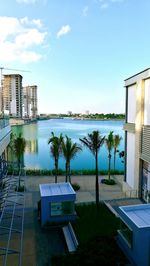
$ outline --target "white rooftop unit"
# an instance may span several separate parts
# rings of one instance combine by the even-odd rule
[[[76,195],[76,194],[71,185],[69,184],[71,183],[53,183],[55,184],[51,183],[53,184],[42,184],[38,185],[40,186],[40,191],[41,197],[54,196],[71,195]]]
[[[143,265],[146,266],[150,265],[150,204],[139,204],[141,205],[125,206],[119,207],[119,214],[122,221],[120,230],[118,232],[118,242],[123,251],[124,251],[131,262],[136,265],[139,266]]]
[[[40,189],[41,201],[41,221],[42,225],[46,224],[47,222],[51,223],[52,222],[60,222],[73,220],[76,218],[75,211],[74,207],[76,198],[76,193],[73,189],[70,183],[51,183],[47,184],[41,184],[39,185]]]

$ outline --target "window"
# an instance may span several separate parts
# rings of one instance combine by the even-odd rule
[[[121,220],[120,221],[120,228],[119,233],[125,240],[130,248],[132,247],[133,237],[133,233],[131,229]]]
[[[74,213],[74,202],[70,201],[67,201],[63,202],[51,202],[50,205],[50,212],[51,216],[66,215],[70,215]]]

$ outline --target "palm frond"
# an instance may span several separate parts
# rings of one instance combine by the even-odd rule
[[[87,137],[84,137],[79,139],[83,144],[85,146],[95,155],[96,151],[99,151],[101,146],[102,146],[104,142],[105,136],[103,137],[101,136],[99,131],[93,131],[93,132],[88,134]]]

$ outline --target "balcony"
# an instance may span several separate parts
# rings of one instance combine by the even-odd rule
[[[7,118],[0,118],[0,130],[8,126],[9,124],[9,119]]]
[[[9,119],[1,118],[0,119],[0,157],[1,155],[4,151],[8,145],[10,141],[10,138],[11,128],[9,124]]]

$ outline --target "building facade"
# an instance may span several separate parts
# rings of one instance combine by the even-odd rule
[[[123,190],[129,193],[131,197],[137,196],[142,197],[144,201],[149,202],[150,200],[150,68],[149,68],[125,80],[126,96],[126,122],[124,126],[125,134],[125,152],[126,156],[125,161],[125,179],[123,183]]]
[[[23,87],[23,117],[32,118],[36,118],[37,116],[37,87],[36,85],[32,86],[29,86]]]
[[[22,76],[18,74],[10,74],[8,75],[4,75],[2,81],[2,111],[7,114],[14,117],[22,117]]]

